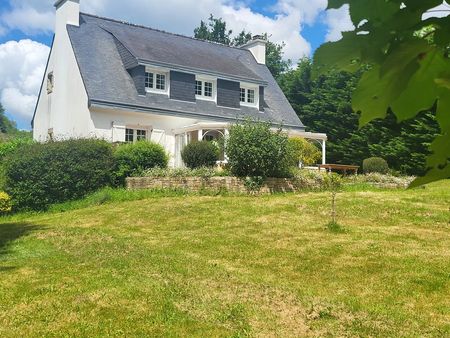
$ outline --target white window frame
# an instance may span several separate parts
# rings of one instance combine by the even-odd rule
[[[145,87],[146,92],[151,93],[162,94],[169,95],[170,91],[170,71],[167,69],[155,67],[148,67],[148,65],[145,69],[145,77],[147,77],[147,73],[152,73],[153,75],[153,88]],[[157,75],[164,75],[165,77],[165,88],[164,90],[160,89],[156,89],[157,77]]]
[[[202,94],[200,95],[195,94],[196,99],[211,101],[217,102],[217,78],[210,77],[206,76],[202,76],[196,75],[195,81],[201,81],[202,83]],[[212,96],[205,96],[205,82],[213,83],[212,84]]]
[[[242,83],[240,85],[239,97],[240,105],[243,106],[254,107],[258,108],[259,106],[259,98],[260,100],[259,91],[259,86],[254,85],[250,84]],[[249,90],[254,90],[255,95],[254,99],[254,103],[250,103],[248,102]],[[245,102],[240,101],[241,95],[241,89],[245,89]]]
[[[146,133],[146,135],[145,140],[148,141],[151,139],[152,128],[151,127],[143,126],[138,126],[134,125],[134,126],[127,125],[125,128],[125,135],[124,142],[129,143],[134,143],[138,142],[137,137],[138,130],[139,131],[145,131]],[[127,134],[127,130],[133,130],[133,141],[128,141],[126,140]]]

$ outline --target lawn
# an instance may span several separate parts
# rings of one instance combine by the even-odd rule
[[[294,337],[306,336],[441,337],[450,336],[450,180],[411,191],[385,190],[349,191],[339,194],[337,205],[341,231],[331,231],[325,226],[329,220],[329,193],[311,193],[256,197],[244,196],[163,196],[158,194],[134,201],[115,201],[68,211],[0,218],[0,337],[74,336],[95,337],[121,336],[134,337],[165,336],[222,337],[265,336]]]

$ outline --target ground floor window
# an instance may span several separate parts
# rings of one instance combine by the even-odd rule
[[[141,129],[135,129],[127,128],[125,134],[125,142],[132,143],[143,140],[147,140],[148,132],[147,130]]]

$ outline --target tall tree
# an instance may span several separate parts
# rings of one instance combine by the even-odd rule
[[[206,23],[202,20],[199,27],[194,29],[194,37],[200,39],[221,43],[226,45],[230,45],[232,40],[231,39],[232,30],[227,30],[226,23],[222,18],[216,18],[211,14],[208,20],[208,23]]]
[[[355,73],[332,71],[313,79],[312,74],[313,65],[309,59],[302,59],[299,63],[297,68],[288,72],[281,77],[280,84],[291,103],[301,119],[312,131],[328,133],[329,138],[327,155],[329,162],[360,165],[365,158],[373,156],[379,156],[385,158],[392,168],[407,174],[421,175],[425,172],[425,160],[429,152],[427,148],[439,131],[434,114],[430,112],[424,112],[414,121],[403,121],[399,125],[393,113],[389,112],[386,119],[373,121],[361,129],[358,128],[359,115],[353,111],[351,104],[351,97],[361,76],[361,72]]]
[[[414,118],[420,120],[421,113],[432,108],[436,110],[436,118],[440,127],[440,135],[436,136],[430,147],[432,153],[427,160],[428,171],[425,176],[415,181],[412,185],[418,185],[450,177],[450,8],[439,10],[434,8],[443,4],[443,0],[328,0],[328,8],[333,9],[348,5],[351,19],[355,27],[353,31],[343,33],[343,38],[339,41],[325,44],[316,51],[314,63],[317,71],[322,74],[331,69],[354,71],[363,66],[367,66],[367,70],[361,78],[352,96],[352,106],[355,111],[361,112],[359,125],[363,126],[376,119],[386,118],[392,112],[399,122]],[[430,17],[435,11],[440,11],[442,18]]]
[[[231,46],[240,46],[245,44],[251,40],[253,36],[252,33],[244,30],[232,38],[233,30],[227,30],[227,23],[221,19],[223,18],[215,18],[212,13],[207,23],[202,20],[199,27],[194,29],[194,37],[200,39],[216,42]],[[278,44],[270,41],[267,33],[263,34],[263,38],[267,40],[266,53],[266,64],[274,77],[278,79],[280,75],[288,70],[292,64],[291,60],[284,60],[284,51],[285,45],[284,43]]]
[[[9,134],[17,131],[16,125],[14,121],[9,120],[5,113],[4,109],[1,103],[0,104],[0,133],[7,134]]]

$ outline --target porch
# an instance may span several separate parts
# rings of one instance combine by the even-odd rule
[[[203,123],[197,123],[180,128],[174,129],[173,132],[175,136],[175,167],[183,167],[183,162],[181,158],[181,151],[188,143],[199,141],[214,141],[219,142],[228,136],[230,124],[228,123]],[[284,131],[291,137],[300,137],[316,143],[320,146],[322,155],[322,165],[326,164],[326,148],[327,134],[315,133],[291,129],[285,129]],[[226,154],[221,154],[220,161],[222,163],[227,163],[227,159]]]

